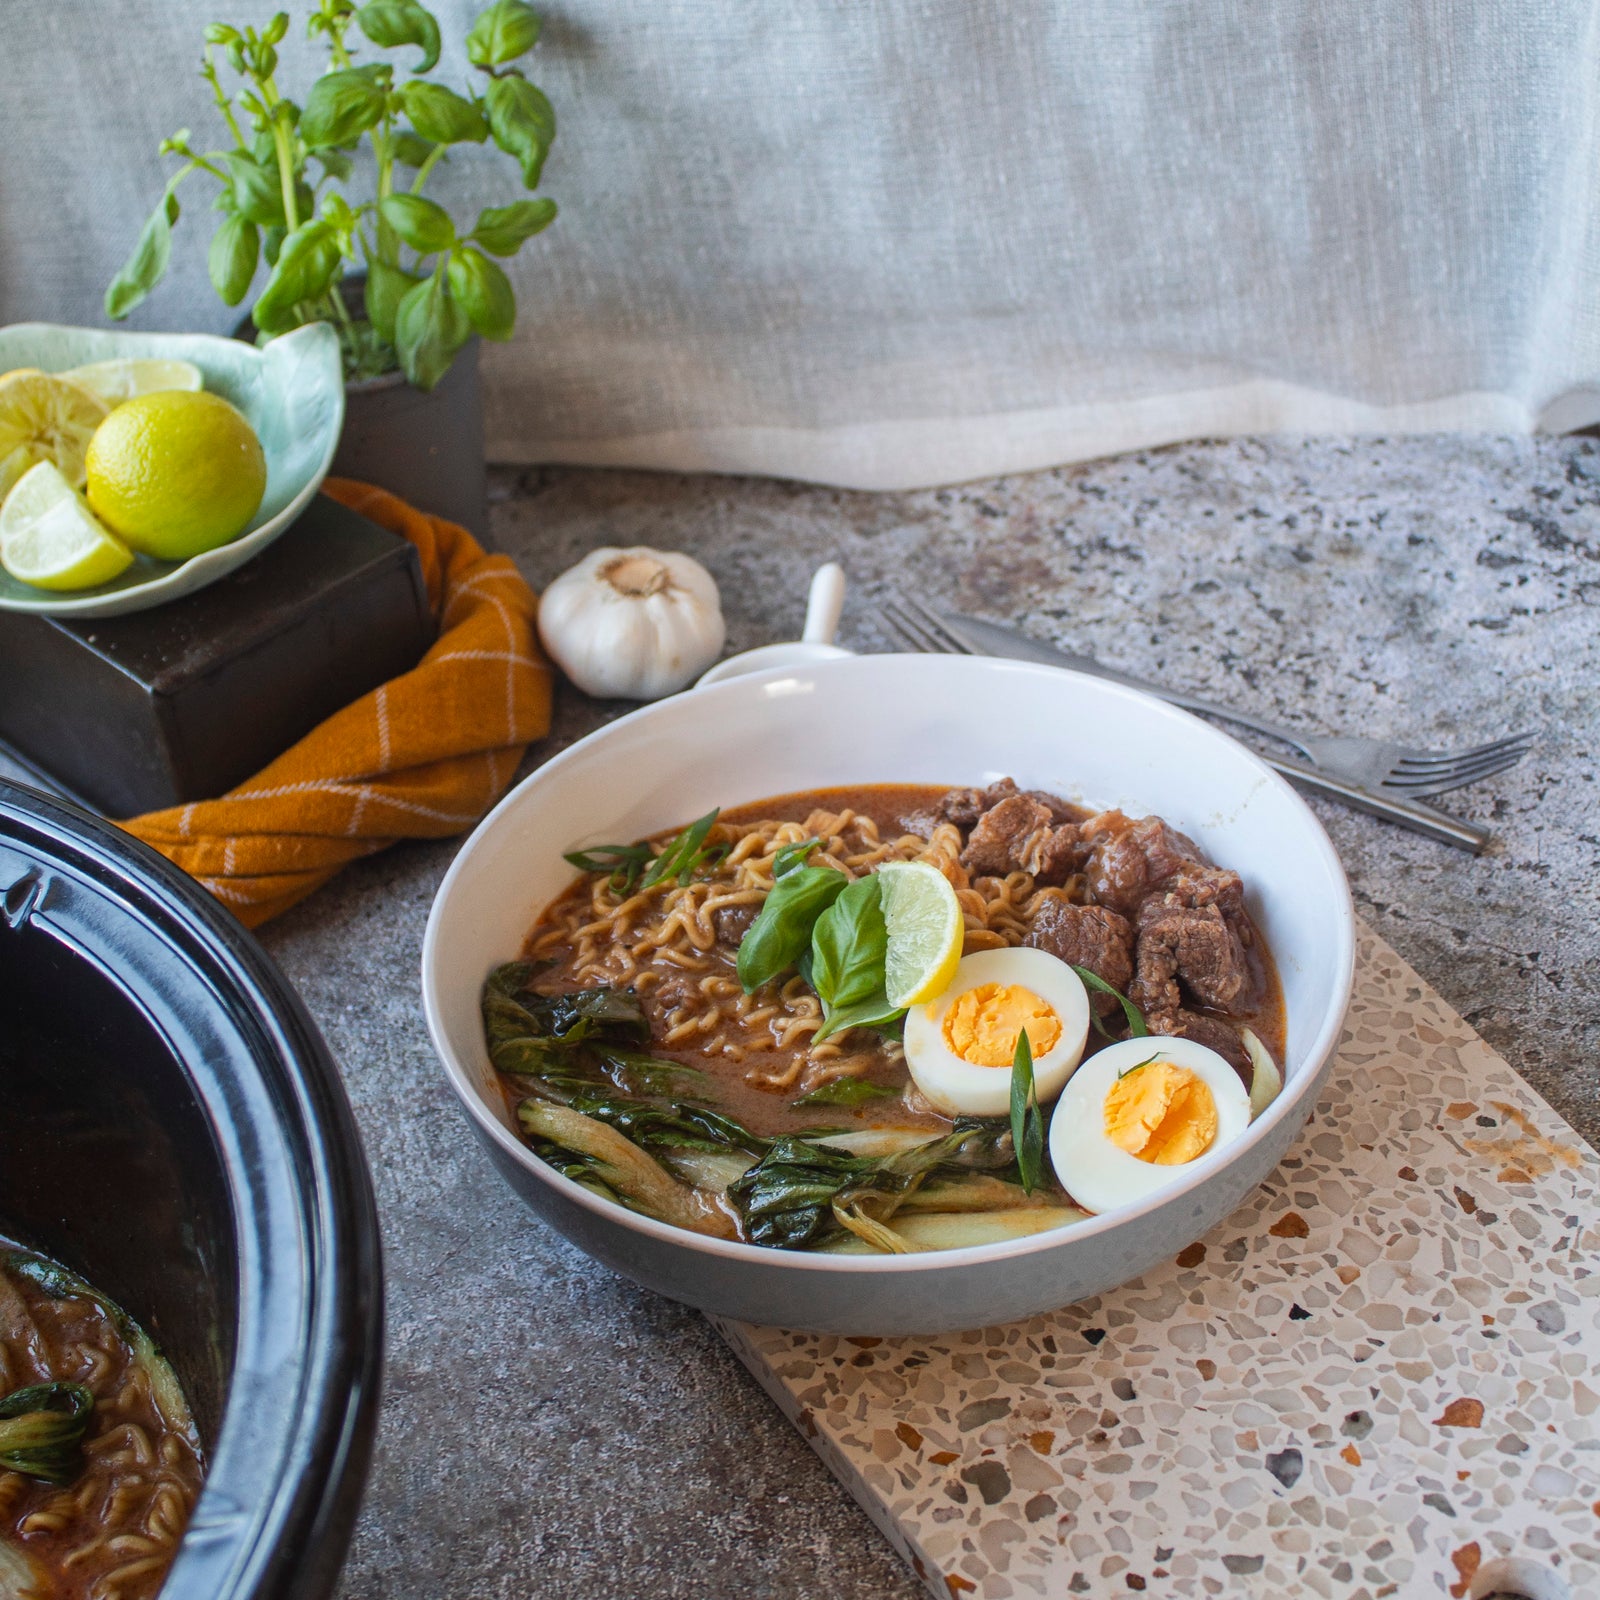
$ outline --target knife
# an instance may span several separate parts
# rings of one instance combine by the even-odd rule
[[[1066,668],[1128,687],[1188,710],[1254,727],[1259,725],[1248,715],[1192,695],[1183,694],[1105,666],[1091,657],[1065,651],[983,619],[949,612],[940,614],[949,631],[974,653],[1028,661]],[[1481,855],[1493,837],[1488,830],[1417,802],[1377,793],[1300,762],[1263,756],[1270,766],[1299,787],[1335,798],[1352,808],[1392,822],[1442,842]]]

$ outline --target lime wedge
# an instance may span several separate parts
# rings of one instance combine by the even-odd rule
[[[134,560],[132,552],[100,523],[81,496],[53,463],[40,461],[21,477],[0,507],[0,563],[14,577],[33,586],[54,591],[82,590],[104,584],[121,574]]]
[[[943,874],[927,862],[891,862],[878,870],[887,934],[885,985],[888,1000],[894,1007],[908,1007],[932,1000],[950,984],[963,951],[964,921],[954,890]]]
[[[112,406],[144,394],[172,390],[200,391],[203,386],[202,373],[193,363],[174,359],[150,359],[116,358],[76,367],[57,375],[90,391]]]

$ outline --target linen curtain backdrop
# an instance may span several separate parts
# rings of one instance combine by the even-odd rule
[[[1596,218],[1599,0],[1439,0],[1359,6],[1292,0],[544,0],[545,32],[529,71],[556,103],[560,132],[542,184],[562,214],[513,264],[521,310],[515,342],[483,349],[492,458],[769,473],[863,487],[906,487],[1020,470],[1188,437],[1248,432],[1567,428],[1600,420],[1600,264]],[[274,0],[7,0],[0,66],[0,318],[103,322],[100,299],[164,181],[156,143],[180,125],[221,145],[195,64],[206,20],[265,23]],[[224,331],[234,321],[205,281],[210,196],[193,180],[176,236],[173,271],[130,326]],[[518,192],[511,162],[468,147],[429,186],[461,220]],[[460,42],[477,0],[439,0],[446,82],[471,81]],[[296,7],[286,77],[322,58],[302,42],[305,0]]]

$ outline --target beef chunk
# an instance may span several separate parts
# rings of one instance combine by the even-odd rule
[[[1039,790],[1023,791],[1028,797],[1045,806],[1051,811],[1052,817],[1057,824],[1076,823],[1081,815],[1081,809],[1050,792]]]
[[[1163,1013],[1179,1009],[1180,989],[1200,1005],[1232,1015],[1248,1015],[1261,1001],[1259,973],[1250,959],[1244,929],[1254,940],[1247,916],[1242,923],[1224,913],[1216,903],[1187,907],[1175,893],[1147,898],[1139,913],[1137,944],[1137,979],[1132,997],[1146,1012]]]
[[[1081,835],[1090,848],[1087,859],[1088,889],[1092,899],[1130,917],[1136,915],[1143,902],[1181,874],[1203,872],[1208,865],[1197,845],[1156,816],[1131,820],[1118,810],[1093,816],[1081,825]]]
[[[985,811],[983,791],[972,788],[956,788],[948,791],[935,806],[934,815],[936,821],[952,823],[964,831],[973,827]]]
[[[720,945],[732,949],[737,949],[761,908],[755,905],[726,905],[719,908],[711,914],[717,941]]]
[[[1002,876],[1015,871],[1025,871],[1044,883],[1061,883],[1081,859],[1079,833],[1076,824],[1055,825],[1049,808],[1025,795],[1016,793],[984,812],[973,829],[960,860],[973,876]]]
[[[1016,870],[1031,871],[1036,853],[1047,839],[1053,824],[1048,809],[1018,793],[982,813],[972,831],[961,859],[972,874],[1000,876]]]
[[[1248,1089],[1252,1080],[1253,1068],[1240,1036],[1232,1026],[1221,1019],[1176,1008],[1170,1012],[1150,1015],[1147,1019],[1152,1034],[1186,1038],[1212,1049],[1231,1064]]]
[[[1060,889],[1045,889],[1035,896],[1033,918],[1025,946],[1041,949],[1063,961],[1086,968],[1119,991],[1126,992],[1133,975],[1134,932],[1126,918],[1106,907],[1074,904]],[[1092,990],[1090,997],[1095,1012],[1103,1017],[1121,1009],[1114,998]]]

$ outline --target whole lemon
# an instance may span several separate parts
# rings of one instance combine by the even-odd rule
[[[229,542],[245,529],[261,503],[266,483],[266,461],[257,436],[244,416],[222,397],[208,392],[164,391],[137,397],[115,407],[95,431],[87,453],[87,493],[90,505],[105,524],[135,550],[160,559],[181,561]]]

